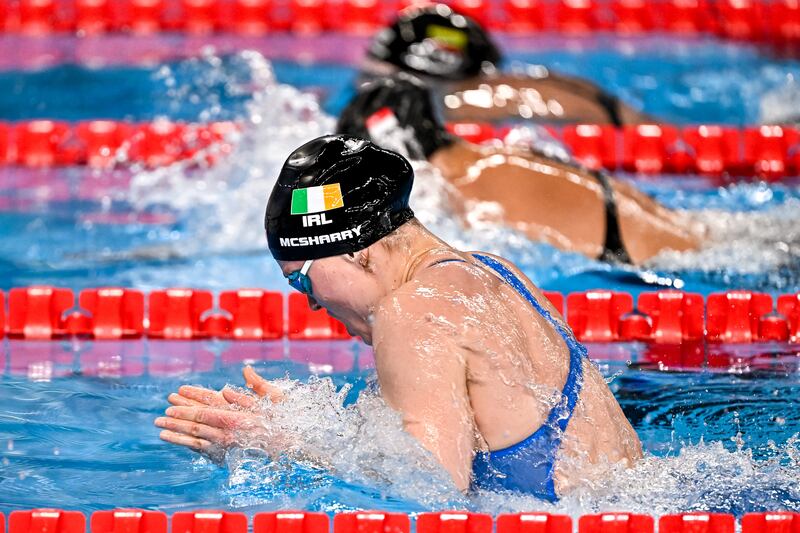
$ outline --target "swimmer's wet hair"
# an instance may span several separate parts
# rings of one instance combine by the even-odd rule
[[[414,227],[418,228],[422,227],[420,222],[416,218],[412,218],[404,224],[382,239],[378,242],[388,251],[394,251],[403,248],[409,247],[411,243],[411,239],[407,232],[410,227]]]

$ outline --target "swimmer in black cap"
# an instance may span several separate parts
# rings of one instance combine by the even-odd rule
[[[412,158],[428,160],[461,195],[453,199],[457,213],[467,209],[458,203],[469,201],[496,202],[502,209],[501,221],[524,232],[532,239],[547,242],[557,247],[607,261],[639,264],[665,250],[685,251],[697,248],[705,230],[678,213],[669,210],[636,189],[603,173],[586,169],[576,164],[559,161],[529,150],[497,145],[476,145],[449,134],[438,117],[430,92],[422,83],[407,74],[366,83],[340,115],[337,131],[367,139]]]
[[[395,23],[378,33],[371,45],[363,69],[363,80],[389,75],[401,69],[421,77],[444,97],[445,110],[447,121],[490,122],[516,119],[561,122],[623,125],[654,121],[588,81],[555,73],[540,65],[528,67],[524,75],[499,73],[498,66],[502,59],[501,52],[483,28],[471,18],[457,13],[443,3],[423,6],[414,6],[402,11]]]
[[[380,392],[388,405],[401,413],[404,427],[441,463],[459,489],[512,490],[552,501],[577,484],[617,465],[630,465],[641,456],[641,444],[599,371],[591,363],[563,319],[537,288],[512,263],[486,253],[460,253],[432,234],[415,219],[408,203],[414,172],[404,157],[357,138],[337,135],[319,138],[297,149],[287,160],[270,197],[265,222],[269,247],[291,285],[306,295],[313,308],[323,307],[373,347]],[[184,386],[169,399],[173,406],[157,422],[164,440],[205,452],[244,444],[260,446],[272,454],[296,454],[323,465],[331,463],[303,448],[304,435],[276,434],[253,396],[226,390],[220,392]],[[258,396],[268,396],[272,402],[292,402],[292,395],[246,368],[245,380]]]

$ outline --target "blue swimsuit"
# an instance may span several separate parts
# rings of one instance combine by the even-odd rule
[[[552,325],[565,341],[570,352],[570,362],[568,374],[562,393],[562,400],[550,412],[544,424],[534,433],[522,441],[504,449],[477,453],[473,462],[473,487],[492,491],[507,490],[525,493],[552,502],[558,499],[554,485],[554,468],[561,441],[575,408],[581,390],[583,378],[582,360],[587,354],[586,348],[576,340],[572,333],[554,318],[546,309],[541,306],[530,291],[518,277],[500,262],[488,256],[473,254],[474,258],[495,272],[524,298]]]

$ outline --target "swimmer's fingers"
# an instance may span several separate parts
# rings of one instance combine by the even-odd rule
[[[184,446],[199,451],[203,451],[211,448],[212,444],[209,442],[203,439],[179,433],[174,432],[170,430],[162,430],[159,435],[160,439],[171,443]]]
[[[281,402],[284,398],[284,391],[259,375],[251,366],[247,365],[243,370],[243,374],[247,387],[253,390],[259,397],[269,397],[272,402]]]
[[[188,385],[184,385],[179,388],[178,393],[185,398],[199,403],[200,404],[216,407],[224,408],[229,406],[229,404],[220,392],[214,390]]]
[[[222,394],[226,401],[233,405],[246,409],[254,409],[257,405],[257,400],[252,395],[239,392],[229,388],[223,388]]]
[[[174,432],[170,430],[164,430],[160,432],[159,437],[163,441],[186,447],[206,455],[216,462],[221,463],[224,456],[224,450],[217,445],[201,438],[193,437],[192,436]]]
[[[169,403],[176,406],[200,406],[205,405],[194,400],[189,399],[184,397],[179,394],[175,393],[171,393],[168,397]]]
[[[241,428],[247,428],[253,426],[253,415],[249,413],[242,411],[219,409],[208,407],[195,407],[173,406],[166,410],[167,416],[173,418],[197,423],[225,430]]]
[[[165,430],[170,435],[180,435],[196,439],[195,444],[210,443],[214,443],[226,447],[233,444],[233,439],[229,434],[222,430],[204,424],[168,417],[160,417],[155,420],[155,425]]]

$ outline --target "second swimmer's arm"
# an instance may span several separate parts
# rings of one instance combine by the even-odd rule
[[[467,390],[466,375],[466,359],[448,340],[451,336],[441,331],[448,328],[447,310],[436,305],[435,299],[412,294],[392,296],[390,304],[382,306],[375,314],[374,331],[381,333],[374,339],[377,371],[382,393],[387,404],[401,413],[405,430],[417,439],[440,463],[452,477],[458,489],[465,491],[469,488],[474,447],[474,423]]]

